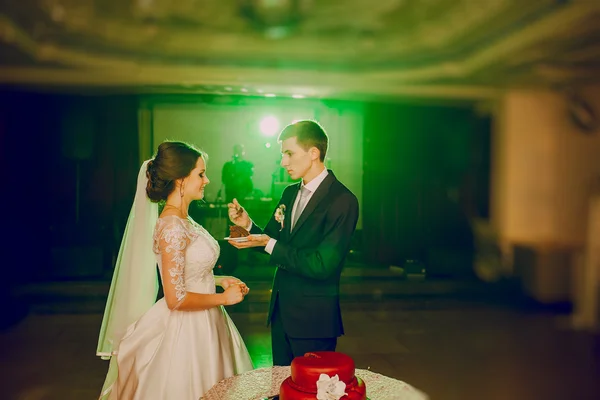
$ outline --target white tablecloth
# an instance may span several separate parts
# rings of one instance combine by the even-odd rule
[[[223,380],[214,386],[201,400],[263,400],[278,394],[281,383],[290,375],[290,367],[283,367],[261,368]],[[368,370],[356,369],[356,376],[360,377],[366,383],[367,395],[370,400],[428,400],[427,395],[406,383]]]

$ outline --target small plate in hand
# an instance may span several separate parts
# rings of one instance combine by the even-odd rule
[[[246,242],[248,241],[248,237],[225,237],[224,240],[238,242]]]

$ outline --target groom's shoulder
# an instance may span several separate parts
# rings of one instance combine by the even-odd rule
[[[358,200],[355,194],[341,182],[338,180],[336,178],[332,184],[332,188],[334,193],[336,197],[343,201],[346,201],[352,203],[358,203]]]
[[[335,179],[332,185],[333,188],[335,188],[335,190],[341,194],[346,195],[350,195],[354,196],[350,189],[347,188],[343,183],[336,179]]]

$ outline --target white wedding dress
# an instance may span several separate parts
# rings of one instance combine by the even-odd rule
[[[138,320],[129,327],[120,344],[116,361],[119,375],[109,391],[105,390],[102,398],[125,400],[198,400],[214,385],[224,379],[253,369],[250,357],[242,338],[223,307],[217,307],[202,311],[170,311],[163,297]],[[191,220],[182,219],[176,216],[166,216],[158,219],[154,233],[154,250],[161,271],[161,259],[157,252],[160,239],[167,243],[176,267],[168,269],[170,276],[160,276],[164,283],[176,284],[178,298],[188,292],[211,294],[216,293],[213,269],[219,255],[219,246],[216,240],[201,226]]]

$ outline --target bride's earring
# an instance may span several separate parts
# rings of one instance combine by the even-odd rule
[[[184,194],[184,183],[182,180],[180,187],[180,205],[179,205],[181,213],[185,215],[183,208],[183,204],[184,204],[183,200]]]

